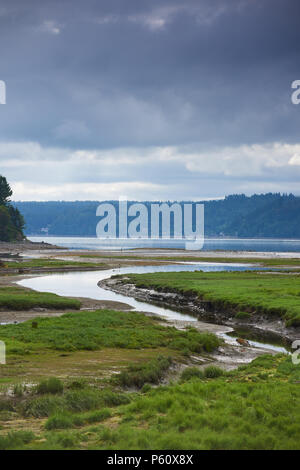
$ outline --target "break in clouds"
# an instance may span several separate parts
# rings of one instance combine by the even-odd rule
[[[150,0],[64,1],[2,0],[0,11],[0,49],[1,57],[0,80],[6,81],[7,91],[6,105],[0,105],[0,172],[6,175],[12,183],[16,199],[38,200],[59,199],[110,199],[125,195],[132,199],[197,199],[219,197],[235,192],[247,193],[275,191],[299,193],[300,159],[300,106],[291,103],[291,83],[299,78],[300,31],[298,23],[300,8],[299,0]]]

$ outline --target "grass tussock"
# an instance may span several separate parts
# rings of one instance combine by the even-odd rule
[[[223,369],[222,369],[219,367],[212,365],[211,366],[207,366],[204,370],[204,377],[207,378],[216,378],[222,376],[224,373]]]
[[[63,388],[64,388],[62,381],[60,379],[53,377],[50,378],[42,381],[37,385],[37,389],[36,390],[38,394],[58,394],[63,392]]]
[[[14,409],[26,417],[33,417],[37,418],[48,417],[54,414],[77,413],[94,410],[100,407],[113,407],[128,404],[130,400],[127,394],[116,392],[110,389],[98,389],[87,386],[85,388],[78,390],[70,390],[58,395],[44,394],[37,397],[30,397]]]
[[[203,379],[204,377],[204,371],[196,367],[186,367],[181,374],[181,381],[184,382],[193,379]]]
[[[25,444],[27,444],[35,439],[35,436],[33,432],[29,431],[17,431],[13,432],[9,432],[6,436],[0,436],[0,450],[18,449],[22,449],[23,448]]]
[[[133,387],[142,388],[146,383],[151,384],[158,384],[162,379],[166,371],[168,370],[172,363],[172,358],[160,356],[155,359],[143,364],[132,365],[127,368],[127,370],[123,371],[112,379],[116,382],[123,387]]]
[[[200,369],[196,367],[189,367],[183,370],[183,371],[180,378],[181,382],[185,382],[194,379],[210,379],[219,377],[223,375],[224,375],[224,370],[214,365],[210,365],[203,369]]]
[[[77,414],[73,415],[69,413],[58,413],[51,416],[47,421],[45,425],[45,429],[49,430],[66,429],[85,426],[85,425],[97,423],[101,422],[107,419],[111,416],[111,412],[108,408],[103,408],[103,409],[81,414]]]

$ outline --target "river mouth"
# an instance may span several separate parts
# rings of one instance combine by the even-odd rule
[[[196,322],[199,320],[195,315],[172,308],[167,307],[162,303],[148,302],[144,302],[126,294],[116,292],[98,285],[99,282],[110,279],[112,276],[119,275],[163,272],[186,271],[195,271],[200,270],[208,272],[215,271],[243,271],[257,268],[241,263],[206,263],[200,262],[186,263],[182,262],[177,264],[148,266],[138,266],[122,267],[114,269],[94,271],[60,273],[56,273],[23,279],[17,282],[18,285],[32,289],[41,292],[48,292],[63,296],[72,297],[83,297],[98,300],[116,302],[129,305],[133,310],[157,315],[169,321]],[[251,346],[266,349],[266,351],[290,353],[289,352],[283,340],[275,345],[273,341],[268,341],[265,336],[263,342],[259,334],[255,335],[252,330],[247,332],[243,330],[243,336],[237,331],[227,326],[216,325],[210,322],[202,322],[204,325],[211,326],[211,330],[216,334],[224,338],[225,342],[234,342],[239,336],[249,340]]]

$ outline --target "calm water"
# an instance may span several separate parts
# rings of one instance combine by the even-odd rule
[[[139,248],[145,247],[152,248],[184,248],[184,242],[176,240],[146,240],[142,241],[136,240],[101,240],[96,238],[70,237],[28,237],[33,241],[43,241],[65,247],[71,249],[79,249],[102,250],[106,249],[115,250]],[[234,238],[218,239],[209,238],[205,239],[203,251],[216,250],[231,250],[246,251],[269,252],[300,253],[300,240],[294,239],[268,239],[264,238],[258,239],[248,239]]]
[[[137,273],[165,272],[178,271],[194,271],[200,269],[204,271],[215,271],[244,270],[250,267],[242,264],[222,264],[214,263],[182,264],[158,266],[135,266],[108,270],[64,273],[55,274],[27,279],[18,282],[19,285],[33,289],[37,291],[49,292],[64,296],[81,297],[85,297],[98,300],[106,300],[125,303],[131,305],[136,311],[150,312],[156,314],[175,320],[183,320],[196,321],[196,318],[191,316],[143,302],[138,301],[130,297],[112,292],[99,287],[97,284],[100,280],[107,279],[114,275],[120,274]]]
[[[101,288],[96,284],[101,280],[107,279],[116,274],[141,273],[181,271],[191,271],[200,270],[208,272],[215,271],[242,271],[249,268],[249,265],[238,264],[200,263],[187,264],[181,263],[180,265],[148,266],[135,266],[116,269],[87,272],[75,272],[54,274],[27,279],[18,282],[19,285],[33,289],[37,291],[48,292],[64,296],[79,297],[85,297],[98,300],[105,300],[125,303],[131,306],[134,310],[144,312],[149,312],[171,320],[197,321],[196,317],[160,306],[139,301],[133,298]],[[253,346],[262,347],[279,352],[287,352],[285,348],[257,341],[248,341]],[[221,325],[218,334],[229,342],[235,342],[234,338],[230,337],[226,335],[227,327],[222,330]]]

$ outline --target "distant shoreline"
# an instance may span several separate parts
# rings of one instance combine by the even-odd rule
[[[38,237],[29,237],[32,242],[43,242],[58,246],[75,251],[81,250],[98,251],[112,251],[116,252],[148,250],[149,252],[153,252],[161,250],[171,252],[175,250],[186,253],[184,240],[166,239],[155,240],[149,239],[142,240],[136,239],[125,239],[105,240],[94,237],[62,236],[63,237],[45,236]],[[194,253],[222,252],[235,253],[272,253],[276,256],[280,253],[285,253],[285,257],[291,252],[291,257],[300,253],[300,239],[259,238],[255,239],[235,238],[205,238],[202,250],[195,250]]]
[[[23,241],[9,242],[0,241],[0,253],[9,253],[14,254],[22,252],[26,250],[47,250],[51,249],[56,250],[63,249],[59,246],[50,244],[51,243],[43,242],[34,242],[27,239]]]

